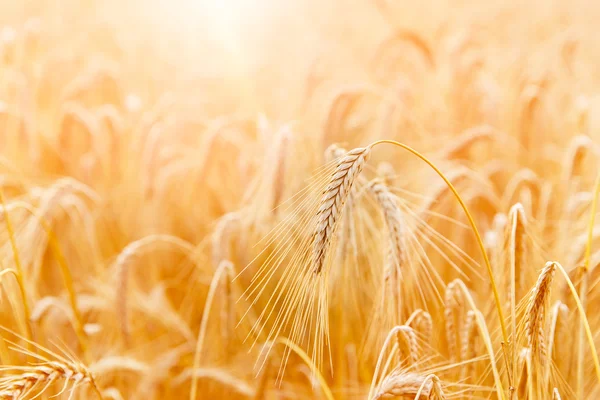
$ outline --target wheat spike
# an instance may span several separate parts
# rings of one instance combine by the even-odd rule
[[[118,321],[124,341],[127,345],[130,339],[131,329],[129,321],[128,296],[130,289],[129,271],[136,260],[146,250],[150,248],[150,245],[165,244],[172,246],[180,250],[189,256],[194,251],[194,247],[188,242],[175,236],[158,234],[156,235],[150,235],[128,244],[117,257],[115,262],[116,286],[116,292],[115,296]]]
[[[457,137],[453,138],[452,145],[443,152],[442,157],[449,159],[466,159],[471,148],[478,143],[492,138],[494,132],[493,128],[487,125],[480,126],[477,126],[469,129]]]
[[[426,343],[430,343],[432,339],[432,335],[433,329],[432,319],[431,314],[421,309],[416,309],[407,320],[405,324],[412,327],[416,331],[420,334]]]
[[[552,282],[556,268],[555,262],[548,262],[543,269],[532,292],[526,311],[525,330],[529,347],[531,351],[532,357],[539,356],[542,361],[546,358],[546,350],[544,340],[544,330],[545,314],[550,296]]]
[[[54,396],[59,396],[71,386],[71,397],[73,392],[80,384],[87,384],[99,399],[103,400],[93,375],[87,367],[71,358],[63,357],[35,343],[21,337],[19,337],[36,348],[37,353],[30,352],[21,346],[5,339],[8,343],[12,344],[11,349],[19,353],[33,357],[37,361],[29,365],[2,366],[0,370],[3,374],[0,378],[0,399],[14,400],[21,399],[31,399],[39,397],[56,382],[63,381],[62,389]],[[47,358],[46,354],[54,357],[53,361]]]
[[[421,400],[429,399],[432,392],[433,382],[425,382],[425,380],[425,376],[415,373],[407,373],[395,372],[386,377],[383,381],[377,393],[373,398],[375,400],[379,399],[406,398]],[[419,399],[415,398],[419,390],[424,383],[425,383]]]
[[[432,374],[426,376],[421,374],[411,373],[396,371],[385,378],[380,387],[379,391],[373,398],[374,400],[381,399],[389,399],[396,398],[420,400],[445,400],[446,398],[442,387],[442,383],[436,375]]]
[[[317,213],[317,225],[313,239],[313,271],[318,275],[323,268],[327,254],[328,249],[331,243],[333,235],[340,217],[341,212],[353,185],[369,157],[371,148],[357,148],[348,152],[346,156],[341,159],[331,178],[330,182],[324,192],[321,201],[319,209]]]
[[[342,232],[338,235],[339,243],[339,254],[341,255],[342,259],[347,257],[347,255],[351,253],[355,259],[358,257],[358,247],[356,241],[355,222],[353,218],[354,202],[354,193],[351,191],[348,195],[344,209],[344,218],[343,222],[344,228]],[[336,144],[332,144],[325,150],[325,159],[328,163],[333,161],[342,159],[347,154],[347,150]]]
[[[242,217],[236,212],[231,212],[222,216],[218,221],[211,236],[211,245],[212,261],[214,268],[217,268],[221,261],[233,259],[231,252],[232,237],[240,223]]]
[[[405,362],[406,359],[411,363],[408,365],[415,365],[419,360],[419,348],[417,338],[415,332],[411,327],[407,326],[399,326],[403,329],[398,329],[396,338],[398,346],[399,358],[399,363]]]
[[[515,302],[522,298],[522,294],[526,285],[525,278],[525,273],[527,257],[527,234],[526,230],[527,224],[527,220],[523,206],[519,202],[510,208],[508,219],[511,223],[509,226],[509,250],[511,266],[511,273],[514,267],[514,277],[510,277],[510,273],[506,275],[515,283]]]
[[[384,57],[392,55],[392,57],[399,51],[394,47],[399,47],[404,53],[403,44],[408,45],[418,51],[428,67],[433,67],[436,65],[435,54],[431,49],[431,45],[426,38],[422,37],[419,33],[409,30],[400,29],[395,31],[379,43],[375,52],[372,63],[376,66],[382,65],[385,61]]]
[[[380,162],[377,167],[377,176],[381,178],[384,184],[388,186],[393,186],[396,176],[396,172],[392,164],[387,162]]]
[[[333,142],[342,137],[343,128],[348,119],[352,114],[353,110],[365,93],[367,88],[359,86],[347,86],[339,89],[337,93],[332,98],[328,108],[328,112],[323,129],[322,138],[324,148]]]
[[[18,374],[8,374],[0,378],[0,399],[23,399],[27,398],[35,393],[39,395],[45,391],[50,385],[61,380],[65,380],[65,385],[61,393],[65,391],[70,383],[76,386],[81,383],[86,383],[93,384],[93,378],[89,372],[83,367],[74,368],[60,362],[50,362],[46,364],[29,367],[14,367],[14,371],[20,369],[22,372]]]
[[[376,183],[371,186],[372,193],[374,193],[378,203],[382,210],[388,231],[390,240],[388,254],[384,276],[386,281],[393,275],[400,275],[400,268],[404,262],[404,223],[401,211],[397,203],[396,196],[391,193],[387,186],[381,183]]]
[[[562,178],[566,181],[572,180],[574,178],[583,171],[583,164],[586,154],[591,153],[595,155],[598,155],[598,150],[591,138],[585,135],[577,135],[571,139],[562,162],[563,168],[563,173]]]
[[[463,379],[468,380],[474,375],[474,364],[471,360],[475,358],[477,354],[476,347],[476,340],[479,332],[476,320],[476,313],[470,309],[467,313],[463,331],[462,334],[461,361],[471,361],[464,365],[463,372]]]

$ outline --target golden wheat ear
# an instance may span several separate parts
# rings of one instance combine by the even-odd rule
[[[94,376],[87,366],[76,360],[73,356],[66,353],[62,356],[46,348],[39,344],[27,339],[4,327],[0,326],[0,330],[13,335],[35,349],[35,352],[28,349],[8,339],[3,339],[10,345],[9,349],[32,358],[37,361],[28,365],[7,365],[0,367],[2,374],[0,378],[0,398],[21,399],[30,398],[34,399],[40,396],[56,383],[63,381],[62,389],[58,392],[57,396],[69,390],[72,396],[75,389],[83,384],[87,385],[98,399],[103,400]]]
[[[317,215],[317,226],[314,233],[313,240],[313,269],[314,273],[318,274],[322,271],[329,248],[342,211],[351,189],[356,179],[364,167],[369,158],[371,149],[367,148],[359,148],[349,151],[345,157],[340,160],[338,165],[332,176],[330,181],[323,194]]]
[[[405,324],[412,327],[419,335],[426,344],[430,344],[432,342],[433,332],[433,323],[432,319],[431,314],[421,309],[416,309],[407,320]]]
[[[543,268],[531,293],[524,316],[525,320],[524,330],[527,341],[527,346],[528,352],[527,361],[532,367],[527,371],[528,377],[528,390],[538,396],[542,393],[547,385],[547,381],[548,377],[544,368],[540,371],[532,366],[539,365],[543,365],[551,361],[548,357],[546,325],[547,313],[548,313],[552,284],[556,269],[556,263],[549,262]]]
[[[402,285],[402,269],[406,267],[405,222],[395,195],[383,183],[375,182],[368,187],[373,194],[378,206],[382,212],[386,230],[387,243],[384,247],[386,254],[380,280],[380,293],[376,301],[370,329],[379,331],[382,327],[387,330],[401,322],[404,307],[402,297],[403,290]],[[380,345],[376,339],[368,339],[368,345]]]
[[[530,348],[533,358],[539,357],[540,361],[545,362],[547,352],[545,342],[545,326],[546,312],[548,308],[552,283],[557,265],[553,263],[547,263],[543,269],[533,290],[527,306],[525,324],[525,332],[527,339],[529,349]]]
[[[436,377],[435,378],[416,373],[396,372],[386,377],[381,384],[377,393],[369,399],[376,400],[380,399],[397,398],[426,399],[446,400],[440,380]]]

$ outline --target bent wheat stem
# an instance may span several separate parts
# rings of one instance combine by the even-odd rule
[[[576,289],[571,280],[568,273],[560,263],[556,262],[552,262],[556,267],[563,275],[570,290],[573,298],[576,304],[582,322],[584,327],[585,332],[590,348],[595,370],[596,375],[599,382],[600,382],[600,362],[597,350],[594,342],[594,338],[584,309]]]
[[[327,400],[334,400],[332,392],[323,376],[307,354],[298,346],[285,337],[279,336],[275,341],[275,343],[283,344],[300,357],[306,364],[310,369],[313,374],[319,383]]]
[[[207,328],[208,326],[208,320],[213,300],[221,278],[222,274],[226,273],[230,275],[226,278],[231,280],[234,275],[233,266],[231,262],[225,260],[221,262],[214,274],[205,303],[194,356],[193,371],[199,370],[200,364],[200,357],[203,346]],[[192,381],[190,395],[190,400],[196,400],[198,381],[196,374],[192,375]]]
[[[380,144],[392,144],[408,151],[419,158],[431,167],[444,181],[457,199],[467,218],[472,230],[476,237],[477,242],[485,262],[493,293],[496,309],[501,327],[503,340],[505,343],[509,343],[509,339],[506,327],[499,294],[493,273],[490,261],[488,256],[481,236],[473,218],[462,198],[452,184],[439,168],[434,165],[429,159],[417,151],[405,144],[392,140],[378,140],[370,145],[366,149],[374,148],[373,147]]]
[[[588,236],[586,244],[582,282],[580,290],[581,302],[585,312],[585,309],[588,286],[588,273],[590,266],[591,250],[593,239],[593,232],[595,223],[595,219],[598,205],[598,195],[600,191],[600,174],[598,174],[595,181],[594,188],[594,193],[591,207],[590,218],[588,229]],[[579,398],[583,398],[584,374],[583,376],[584,364],[584,350],[583,345],[584,327],[580,322],[579,326],[578,337],[577,360],[577,393]]]

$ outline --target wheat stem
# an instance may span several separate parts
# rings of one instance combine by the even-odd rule
[[[327,400],[334,400],[333,395],[325,379],[314,363],[313,363],[308,355],[298,346],[285,337],[279,336],[275,341],[275,343],[283,344],[300,357],[306,364],[310,369],[312,373],[316,378],[320,385]]]
[[[522,290],[523,280],[523,269],[525,265],[525,238],[526,240],[525,225],[526,221],[525,216],[525,212],[521,204],[517,203],[509,210],[509,218],[511,222],[510,231],[510,250],[509,254],[510,258],[510,299],[511,321],[511,332],[513,341],[512,352],[512,364],[513,368],[512,373],[509,377],[515,377],[517,373],[516,361],[517,355],[516,337],[517,321],[516,317],[517,291],[516,285],[517,279],[517,271],[519,271],[519,290]],[[512,386],[512,381],[508,383]]]
[[[595,219],[598,205],[598,195],[600,191],[600,174],[598,174],[595,181],[594,188],[594,195],[591,208],[590,219],[588,229],[588,238],[586,243],[585,258],[583,271],[582,283],[580,289],[581,302],[585,310],[588,286],[588,273],[590,265],[591,254],[591,250],[593,239],[593,232],[595,223]],[[578,397],[583,399],[584,381],[584,345],[583,347],[584,329],[583,325],[580,322],[578,332],[577,365],[577,386],[576,386]]]
[[[200,365],[200,358],[208,325],[208,321],[213,300],[221,278],[222,274],[228,274],[227,279],[231,280],[235,276],[232,263],[230,261],[224,260],[220,264],[216,270],[212,279],[204,306],[203,313],[194,355],[193,371],[199,369]],[[198,380],[196,375],[194,373],[192,380],[189,400],[196,400],[198,389]]]
[[[561,264],[557,262],[552,262],[556,267],[563,275],[570,290],[579,312],[581,320],[584,326],[585,333],[589,344],[594,365],[596,375],[599,383],[600,381],[600,362],[594,341],[594,337],[591,330],[584,308],[578,295],[577,291],[570,278],[567,272]]]
[[[17,245],[14,231],[10,217],[7,209],[3,190],[0,189],[0,201],[2,205],[5,216],[5,221],[10,243],[12,249],[16,271],[15,276],[20,290],[23,303],[24,319],[22,322],[22,326],[27,339],[29,340],[33,340],[33,335],[30,321],[31,319],[30,308],[25,289],[24,282],[23,268],[21,262]]]

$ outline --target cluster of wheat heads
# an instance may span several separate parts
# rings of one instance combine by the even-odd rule
[[[593,399],[600,396],[600,319],[597,314],[600,253],[597,208],[600,105],[596,69],[600,61],[595,39],[597,7],[582,1],[573,6],[538,1],[497,3],[464,1],[451,7],[438,0],[407,6],[388,1],[331,2],[331,9],[311,1],[297,1],[299,20],[274,23],[273,34],[258,41],[237,59],[200,45],[169,37],[177,27],[159,28],[175,12],[153,12],[141,2],[63,0],[64,10],[33,0],[0,6],[0,150],[0,399],[501,399]]]

